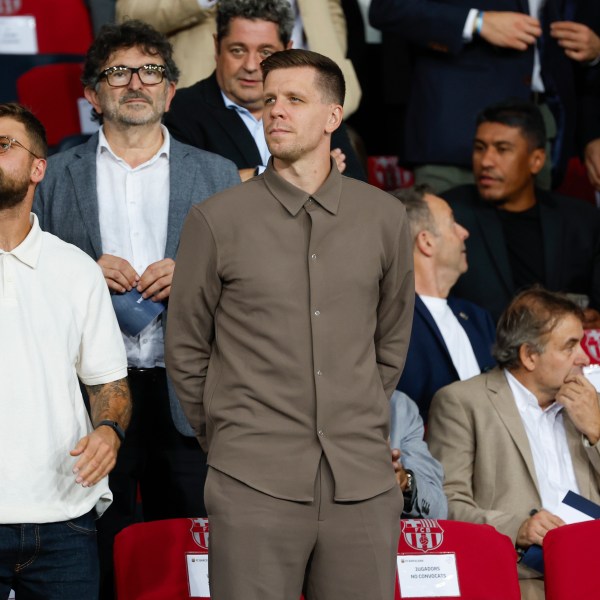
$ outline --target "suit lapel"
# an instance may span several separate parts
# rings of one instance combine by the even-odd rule
[[[473,321],[465,311],[463,311],[453,298],[449,296],[448,300],[448,304],[460,324],[465,331],[470,342],[477,361],[481,370],[487,365],[483,364],[485,359],[489,353],[489,348],[487,351],[482,347],[481,338]]]
[[[479,199],[480,204],[475,211],[475,216],[481,231],[481,237],[488,250],[492,259],[491,262],[497,269],[501,279],[510,294],[514,292],[515,287],[509,262],[507,250],[501,223],[496,213],[496,209],[486,206],[483,200]]]
[[[231,109],[226,107],[214,72],[209,81],[210,84],[207,90],[207,94],[209,102],[215,109],[217,113],[215,121],[215,126],[219,127],[222,131],[223,135],[230,139],[231,143],[239,150],[247,164],[258,166],[262,160],[259,153],[257,145],[245,124],[235,109]]]
[[[96,260],[103,254],[100,230],[96,179],[96,153],[98,142],[98,135],[94,134],[82,148],[76,159],[67,167],[75,193],[75,200],[78,205],[80,213],[83,217],[82,224],[88,234]]]
[[[557,242],[561,237],[561,233],[562,227],[560,214],[549,205],[553,201],[545,194],[536,189],[540,210],[540,223],[542,232],[544,253],[544,263],[546,287],[550,289],[559,289],[561,280],[562,262],[561,244]]]
[[[591,487],[593,483],[591,478],[589,461],[582,446],[581,435],[575,427],[565,410],[563,408],[563,420],[570,454],[573,466],[575,477],[581,494],[587,498],[593,497],[591,493]]]
[[[415,312],[417,312],[423,320],[426,325],[430,330],[433,336],[436,340],[447,357],[449,363],[452,367],[457,380],[459,377],[443,337],[437,325],[430,312],[418,294],[415,296]]]
[[[170,193],[166,244],[163,257],[174,259],[178,248],[179,238],[183,223],[192,204],[192,194],[195,188],[195,181],[190,178],[192,167],[189,163],[189,156],[184,145],[171,138],[169,169],[169,187]],[[186,182],[186,186],[182,186],[182,182]]]
[[[507,429],[523,459],[526,465],[530,475],[539,493],[539,487],[531,450],[525,429],[511,391],[503,371],[497,368],[488,373],[487,378],[487,386],[488,396],[493,406]]]

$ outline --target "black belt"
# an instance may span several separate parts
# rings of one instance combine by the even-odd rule
[[[162,367],[144,368],[128,367],[127,372],[128,370],[128,376],[138,377],[147,376],[154,376],[159,375],[163,373],[165,369]]]

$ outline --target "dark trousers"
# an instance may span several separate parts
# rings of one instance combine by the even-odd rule
[[[15,590],[17,600],[96,600],[98,596],[98,562],[96,536],[95,509],[70,521],[36,524],[20,524],[0,525],[0,600],[8,598],[11,588]]]
[[[123,444],[120,448],[116,466],[109,476],[109,484],[114,496],[113,503],[98,522],[98,538],[101,575],[100,600],[111,600],[114,596],[113,544],[115,535],[125,527],[139,520],[147,521],[174,518],[207,516],[203,498],[207,466],[206,457],[196,439],[183,436],[175,429],[170,411],[165,368],[142,370],[130,369],[128,375],[133,404],[132,418]],[[138,482],[140,488],[142,501],[141,508],[137,504]]]

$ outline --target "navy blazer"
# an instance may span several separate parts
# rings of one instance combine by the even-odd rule
[[[94,134],[86,143],[49,157],[46,176],[36,189],[33,211],[38,215],[41,228],[78,247],[97,261],[103,253],[100,230],[96,180],[96,154],[98,143],[98,134]],[[200,202],[220,191],[239,183],[239,175],[234,165],[222,157],[187,146],[171,138],[169,166],[170,172],[170,190],[166,245],[163,257],[175,259],[181,230],[186,216],[192,205]],[[181,433],[190,437],[196,437],[183,413],[169,380],[170,403],[174,424]],[[166,310],[161,323],[166,324]]]
[[[545,279],[539,283],[551,291],[578,293],[588,295],[593,308],[600,309],[600,212],[589,204],[579,199],[561,196],[536,189],[536,198],[540,208],[540,221],[542,230],[545,270]],[[502,226],[495,207],[481,199],[474,184],[455,188],[442,194],[452,208],[457,222],[466,228],[470,234],[465,243],[469,266],[468,271],[460,277],[452,291],[456,296],[467,299],[488,310],[496,322],[504,309],[518,291],[514,283]]]
[[[443,164],[470,167],[476,115],[486,106],[512,97],[526,100],[530,98],[534,55],[533,47],[520,51],[496,47],[477,37],[468,43],[463,42],[462,33],[470,8],[486,11],[507,11],[529,13],[528,0],[390,0],[371,0],[369,16],[371,25],[413,44],[415,53],[414,71],[410,84],[411,88],[406,117],[405,156],[413,164]],[[557,118],[561,139],[561,167],[568,159],[574,140],[575,114],[575,99],[572,64],[549,33],[549,23],[561,19],[562,0],[546,0],[542,10],[543,41],[540,45],[542,73],[546,91],[556,99],[550,106]]]
[[[187,88],[178,89],[164,121],[170,132],[179,141],[223,156],[234,162],[239,169],[254,168],[263,163],[253,137],[236,110],[226,107],[214,72],[209,78],[200,81]],[[351,145],[344,122],[332,135],[331,148],[341,148],[346,156],[346,170],[343,175],[366,181],[366,176]]]
[[[419,296],[416,296],[412,331],[404,370],[396,389],[403,392],[416,402],[423,420],[427,422],[428,411],[433,395],[442,387],[458,380],[459,376],[441,333],[428,309]],[[469,339],[482,373],[497,364],[491,354],[492,346],[495,340],[495,328],[491,317],[487,311],[468,301],[450,296],[448,300],[448,305],[464,329]]]

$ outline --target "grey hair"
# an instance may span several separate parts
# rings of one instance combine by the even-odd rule
[[[572,315],[583,322],[583,310],[565,295],[547,290],[539,286],[535,286],[522,292],[516,296],[502,314],[497,325],[496,340],[493,350],[494,357],[501,368],[514,369],[521,365],[519,353],[522,346],[526,345],[531,352],[540,354],[544,352],[549,336],[565,316]]]
[[[230,21],[235,18],[239,18],[251,20],[262,20],[275,23],[278,27],[280,41],[285,47],[289,43],[294,25],[294,17],[289,0],[219,0],[217,7],[217,32],[216,37],[218,45],[228,34]]]
[[[438,231],[428,204],[424,199],[424,195],[433,193],[432,189],[426,184],[421,184],[408,188],[401,188],[391,191],[390,194],[400,200],[405,207],[412,237],[414,243],[420,232],[425,230],[437,235]]]

